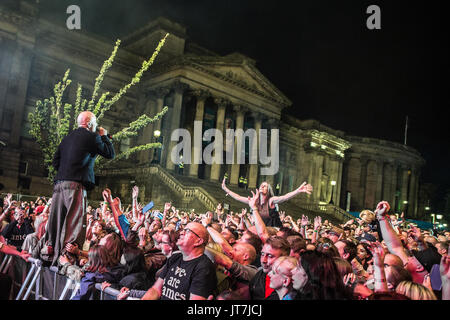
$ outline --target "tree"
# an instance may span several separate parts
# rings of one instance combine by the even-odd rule
[[[139,83],[143,75],[154,62],[160,51],[164,45],[169,33],[160,41],[151,58],[143,63],[141,68],[135,75],[132,80],[113,95],[109,92],[105,92],[98,98],[106,72],[111,68],[120,45],[121,41],[117,40],[114,48],[110,56],[104,63],[96,79],[92,95],[89,101],[83,98],[83,88],[81,84],[78,85],[75,104],[63,103],[63,96],[66,89],[70,86],[73,81],[69,79],[70,69],[67,70],[62,80],[54,86],[53,96],[42,101],[37,101],[35,111],[28,115],[31,125],[30,133],[37,142],[40,148],[43,153],[45,166],[48,170],[48,179],[52,181],[56,173],[55,169],[52,165],[53,158],[58,146],[62,140],[71,130],[77,126],[76,119],[79,113],[83,111],[92,111],[96,116],[99,122],[115,103],[133,86]],[[124,139],[137,136],[139,131],[145,128],[148,124],[160,120],[167,111],[168,107],[164,107],[162,111],[152,117],[144,114],[134,121],[130,123],[127,127],[112,135],[113,141],[118,142]],[[106,165],[140,151],[161,147],[161,143],[151,143],[136,146],[125,152],[119,153],[113,160],[97,159],[96,165],[101,166]]]

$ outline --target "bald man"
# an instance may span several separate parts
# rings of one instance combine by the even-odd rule
[[[55,266],[61,251],[67,243],[76,244],[81,249],[85,240],[85,227],[87,200],[87,192],[95,187],[94,163],[98,155],[112,160],[115,156],[114,148],[107,136],[107,131],[101,127],[97,128],[97,121],[95,116],[92,112],[86,111],[79,114],[77,120],[78,128],[65,137],[60,144],[54,156],[53,165],[57,172],[54,185],[50,215],[45,236],[45,245],[41,251],[41,259],[52,262]]]
[[[204,254],[206,245],[208,243],[209,235],[205,227],[199,223],[191,222],[181,232],[178,240],[177,245],[181,252],[171,256],[167,261],[154,285],[147,292],[142,299],[147,300],[206,300],[209,296],[213,294],[217,283],[216,270],[215,266],[208,257]]]

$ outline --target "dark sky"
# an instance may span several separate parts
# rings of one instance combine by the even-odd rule
[[[66,9],[69,4],[78,4],[82,10],[82,29],[100,34],[112,41],[130,33],[158,16],[164,16],[186,26],[191,40],[222,55],[238,51],[256,60],[258,69],[294,103],[288,112],[302,119],[316,119],[326,125],[353,135],[379,138],[403,143],[406,116],[409,116],[408,144],[420,151],[427,163],[422,170],[421,182],[432,182],[439,185],[439,199],[450,186],[450,171],[447,164],[450,157],[448,120],[444,114],[449,105],[448,101],[449,45],[443,1],[431,1],[415,3],[408,1],[319,0],[297,1],[210,0],[206,1],[182,0],[128,0],[40,0],[41,16],[64,25],[67,18]],[[381,8],[381,30],[368,30],[366,26],[366,8],[374,3]]]

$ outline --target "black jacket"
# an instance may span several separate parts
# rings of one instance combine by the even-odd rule
[[[97,155],[100,155],[108,159],[113,159],[115,156],[114,148],[107,136],[101,136],[96,133],[91,132],[84,128],[78,128],[65,137],[60,144],[54,156],[53,165],[58,172],[54,181],[60,180],[81,182],[85,186],[87,190],[91,190],[95,185],[94,166]]]

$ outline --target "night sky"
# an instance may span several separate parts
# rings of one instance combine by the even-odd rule
[[[64,26],[67,18],[66,7],[72,4],[80,5],[82,15],[82,29],[102,36],[113,41],[128,34],[159,16],[164,16],[185,26],[190,40],[222,55],[238,51],[256,60],[258,69],[294,103],[287,111],[301,119],[316,119],[327,126],[354,135],[377,138],[403,143],[406,116],[409,116],[408,145],[417,149],[428,163],[422,170],[421,183],[434,183],[440,188],[431,205],[436,209],[443,206],[443,196],[450,187],[448,119],[444,115],[448,105],[449,50],[449,41],[445,18],[444,1],[431,1],[416,3],[409,1],[338,1],[334,0],[282,1],[225,0],[221,1],[167,0],[162,1],[144,0],[40,0],[41,16]],[[377,4],[381,9],[381,30],[367,30],[367,6]]]

